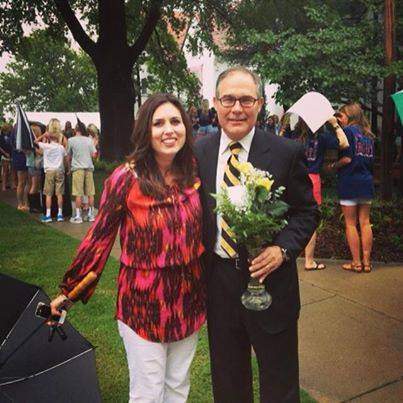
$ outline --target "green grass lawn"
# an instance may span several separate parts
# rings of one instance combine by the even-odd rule
[[[30,216],[0,202],[0,272],[39,286],[52,297],[58,293],[58,284],[70,262],[78,245],[78,241],[50,227],[33,220]],[[113,318],[115,305],[116,291],[116,279],[118,271],[118,263],[116,259],[110,258],[105,269],[101,280],[93,297],[86,306],[78,302],[69,313],[68,317],[71,322],[96,348],[97,369],[103,400],[107,402],[128,402],[128,373],[123,345],[117,331],[116,323]],[[192,366],[191,389],[189,402],[202,403],[212,402],[207,338],[205,327],[201,332],[197,352]],[[302,402],[306,403],[315,401],[301,390]],[[253,365],[256,380],[257,366],[255,359]],[[97,175],[98,179],[102,179],[102,175]],[[255,383],[256,392],[259,386]],[[257,396],[254,401],[259,401]]]

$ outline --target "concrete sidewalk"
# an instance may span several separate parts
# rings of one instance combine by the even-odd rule
[[[403,401],[403,264],[376,264],[373,272],[369,274],[344,272],[340,267],[343,262],[334,260],[320,260],[327,264],[327,268],[321,271],[307,272],[303,269],[303,259],[298,261],[302,304],[301,317],[299,322],[300,336],[300,374],[301,386],[320,402],[398,403]],[[80,240],[91,224],[85,223],[77,225],[66,222],[46,224]],[[0,192],[0,200],[15,206],[15,195],[11,192]],[[111,253],[119,259],[120,249],[117,241]]]

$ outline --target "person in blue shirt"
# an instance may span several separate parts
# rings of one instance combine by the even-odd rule
[[[374,197],[373,168],[374,154],[374,136],[359,104],[353,103],[342,106],[339,112],[347,118],[347,124],[344,128],[349,144],[348,148],[340,152],[338,161],[332,164],[331,168],[337,171],[338,182],[337,189],[341,207],[345,221],[346,237],[352,257],[352,262],[341,266],[344,270],[370,273],[372,269],[371,256],[373,237],[370,219],[370,210],[371,202]],[[360,227],[360,235],[357,228],[357,219]],[[360,246],[362,244],[362,256]]]
[[[313,195],[319,207],[322,203],[321,186],[321,179],[320,174],[324,161],[326,149],[338,149],[342,150],[348,148],[349,145],[345,133],[338,123],[337,119],[333,116],[327,121],[332,128],[332,132],[320,129],[314,134],[300,117],[294,130],[284,133],[284,137],[299,141],[304,144],[307,168],[313,187]],[[326,268],[325,264],[320,262],[316,262],[314,258],[317,236],[317,232],[315,231],[305,249],[305,270],[321,270]]]

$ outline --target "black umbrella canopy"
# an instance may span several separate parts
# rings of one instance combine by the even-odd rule
[[[48,325],[41,325],[44,320],[35,314],[36,309],[39,302],[49,303],[49,298],[39,287],[25,283],[0,273],[0,402],[67,402],[72,403],[77,402],[101,402],[95,366],[95,360],[94,347],[67,322],[62,326],[68,338],[63,341],[56,333],[51,342],[48,341],[49,329]]]

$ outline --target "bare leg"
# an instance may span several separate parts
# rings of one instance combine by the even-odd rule
[[[7,161],[2,161],[2,189],[4,192],[7,188],[7,186],[9,175],[9,162]]]
[[[77,209],[81,208],[82,201],[81,196],[76,196],[75,201],[75,206]]]
[[[11,175],[12,189],[15,190],[17,189],[18,179],[17,171],[16,170],[12,168],[11,171]]]
[[[352,257],[352,261],[353,265],[361,265],[360,248],[360,240],[357,228],[357,210],[358,210],[357,206],[341,206],[343,214],[345,219],[346,233],[347,240]]]
[[[25,171],[17,171],[17,208],[20,209],[24,209],[27,204],[27,172]]]
[[[314,265],[314,255],[317,237],[317,232],[315,231],[305,249],[305,267],[313,267]]]
[[[371,262],[371,256],[373,239],[373,235],[371,226],[370,221],[370,204],[363,204],[358,206],[359,222],[361,231],[361,235],[363,254],[363,266],[369,266]]]
[[[94,207],[94,196],[88,196],[88,203],[89,207]]]
[[[52,196],[50,196],[46,195],[46,209],[49,210],[51,209],[52,200]]]
[[[40,182],[40,176],[36,175],[35,175],[31,177],[31,185],[29,193],[32,194],[38,193],[39,192]]]
[[[63,205],[63,195],[59,194],[58,193],[57,198],[58,208],[61,209],[62,209]]]

